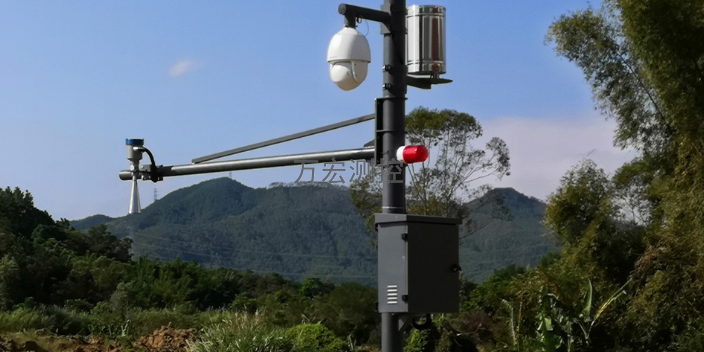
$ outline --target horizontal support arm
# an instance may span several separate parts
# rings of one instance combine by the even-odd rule
[[[449,79],[440,78],[424,77],[419,77],[407,76],[406,79],[408,85],[421,89],[431,89],[432,85],[443,84],[451,83],[453,81]]]
[[[374,157],[374,148],[363,148],[361,149],[356,149],[322,152],[308,153],[246,159],[238,160],[169,166],[159,166],[157,172],[159,177],[181,176],[220,172],[257,169],[290,166],[299,166],[304,163],[307,164],[313,164],[323,162],[331,162],[333,157],[337,162],[356,160],[368,160]],[[128,180],[132,180],[132,172],[128,170],[119,171],[119,178],[124,181]],[[148,174],[148,171],[140,171],[141,174]]]
[[[196,164],[232,155],[257,149],[281,143],[330,131],[344,127],[375,119],[375,114],[370,114],[320,127],[305,131],[256,143],[241,147],[193,159],[191,163]]]
[[[340,4],[338,8],[338,12],[345,17],[345,26],[353,28],[356,27],[355,19],[359,18],[382,23],[388,24],[392,16],[387,12],[346,4]]]

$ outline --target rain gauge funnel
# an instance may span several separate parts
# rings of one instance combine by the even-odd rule
[[[432,5],[414,5],[407,8],[406,24],[407,26],[407,57],[408,74],[420,76],[430,76],[436,78],[441,74],[446,74],[445,41],[445,7]]]

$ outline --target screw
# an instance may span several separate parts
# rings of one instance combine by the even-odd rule
[[[383,65],[382,67],[383,71],[389,72],[390,70],[391,72],[392,66],[390,65]]]
[[[391,89],[392,85],[391,83],[384,83],[382,86],[383,89]]]

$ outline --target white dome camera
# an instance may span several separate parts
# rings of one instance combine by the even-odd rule
[[[370,49],[367,39],[363,35],[353,28],[346,27],[334,35],[330,41],[327,53],[327,60],[329,63],[329,72],[331,80],[341,89],[347,91],[351,90],[359,86],[366,78],[368,69],[368,65],[371,61]]]

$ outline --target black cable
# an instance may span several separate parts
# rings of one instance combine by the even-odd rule
[[[141,146],[137,148],[141,151],[143,151],[147,153],[150,159],[151,163],[149,170],[150,178],[152,182],[156,183],[161,180],[163,180],[163,177],[159,177],[158,173],[158,169],[155,163],[155,160],[151,151],[146,148],[146,147]]]
[[[425,330],[431,327],[432,321],[430,314],[426,314],[424,315],[416,316],[411,318],[411,322],[412,326],[418,330]],[[423,321],[424,319],[424,322],[420,322],[418,321]]]

